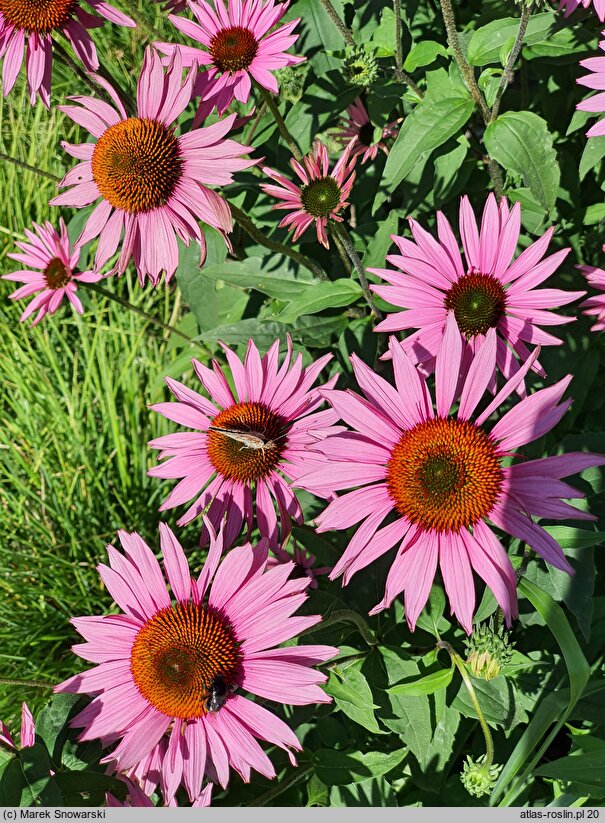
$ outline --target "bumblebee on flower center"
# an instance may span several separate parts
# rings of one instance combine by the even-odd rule
[[[214,418],[208,436],[208,455],[216,471],[229,479],[244,482],[252,482],[268,475],[278,464],[286,445],[285,429],[287,424],[283,418],[270,410],[265,404],[258,402],[242,402],[229,407]]]
[[[480,334],[485,335],[490,328],[495,328],[504,313],[506,305],[506,294],[500,282],[496,277],[478,272],[470,272],[462,277],[450,288],[445,297],[445,307],[449,310],[453,310],[459,329],[468,339]]]
[[[182,161],[177,140],[172,131],[156,120],[133,117],[119,122],[109,127],[98,140],[92,156],[92,174],[102,196],[115,208],[134,214],[148,211],[161,207],[167,203],[182,175]]]
[[[216,66],[223,72],[236,71],[248,68],[254,60],[258,50],[258,42],[253,33],[247,28],[239,26],[235,26],[221,30],[211,39],[209,50]]]
[[[312,181],[301,188],[301,198],[303,206],[306,212],[316,217],[326,217],[330,216],[340,203],[341,197],[341,190],[338,184],[334,178],[330,176],[326,176]]]
[[[437,418],[419,424],[405,432],[393,450],[388,466],[387,482],[391,496],[399,513],[420,526],[440,532],[456,531],[472,526],[488,515],[496,501],[502,484],[503,475],[495,444],[484,431],[468,421]]]
[[[238,643],[229,622],[211,608],[191,603],[180,603],[158,612],[143,625],[135,639],[131,654],[131,670],[134,681],[141,695],[159,711],[168,716],[188,720],[202,717],[207,713],[213,686],[218,677],[228,689],[236,684],[240,662]]]
[[[0,0],[0,12],[8,22],[18,28],[28,32],[47,33],[60,28],[68,22],[78,7],[78,0]]]

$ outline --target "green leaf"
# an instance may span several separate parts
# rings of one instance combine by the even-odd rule
[[[573,783],[577,787],[586,788],[601,795],[605,790],[605,751],[594,751],[588,754],[578,754],[561,758],[540,766],[535,770],[535,774]]]
[[[208,342],[221,341],[231,346],[240,345],[245,345],[250,337],[260,349],[266,349],[279,337],[284,337],[288,331],[287,327],[280,323],[249,318],[232,324],[227,324],[215,327],[203,332],[198,339]]]
[[[427,604],[423,610],[417,621],[417,626],[427,632],[434,635],[438,640],[441,633],[445,632],[449,626],[448,622],[443,616],[446,603],[445,593],[442,586],[438,584],[433,584],[429,596]]]
[[[448,669],[442,669],[427,675],[417,680],[407,683],[397,685],[388,689],[389,693],[399,695],[405,695],[418,696],[432,694],[443,689],[447,688],[452,679],[454,672],[453,666]]]
[[[350,666],[345,669],[336,666],[331,670],[329,680],[326,688],[328,693],[333,696],[337,707],[356,723],[375,733],[383,733],[377,722],[374,711],[378,706],[374,703],[371,689],[366,678],[359,670],[361,662],[357,665]]]
[[[521,112],[509,111],[501,115],[485,129],[484,140],[489,155],[507,170],[521,175],[526,186],[530,188],[542,206],[549,210],[553,208],[557,195],[560,177],[560,172],[552,139],[545,120],[533,113],[525,111]]]
[[[36,734],[46,745],[48,751],[53,759],[58,763],[60,763],[61,749],[68,732],[68,719],[74,706],[81,699],[79,694],[58,693],[54,695],[39,713],[36,722]]]
[[[261,258],[251,257],[241,261],[230,261],[214,266],[205,266],[203,271],[206,278],[216,281],[223,281],[229,285],[244,288],[254,289],[273,298],[286,301],[292,300],[309,288],[309,282],[313,283],[313,279],[310,275],[306,279],[298,279],[284,266],[273,272],[264,268],[266,261]]]
[[[470,39],[467,50],[467,59],[471,65],[478,66],[500,62],[500,51],[510,40],[515,41],[519,28],[519,18],[506,18],[495,20],[475,30]],[[530,19],[524,39],[525,45],[544,41],[556,20],[556,16],[551,12],[539,14],[533,14]]]
[[[588,172],[600,162],[605,155],[605,136],[599,136],[588,139],[583,151],[578,170],[580,181],[584,179]]]
[[[432,64],[439,56],[447,57],[447,50],[444,45],[432,40],[423,40],[413,46],[406,58],[403,67],[407,72],[412,72],[419,68]]]
[[[364,781],[343,786],[337,785],[330,788],[329,805],[339,807],[394,807],[398,805],[393,788],[385,777],[381,776],[377,778],[372,778]]]
[[[287,324],[295,322],[302,315],[308,315],[317,313],[325,309],[347,306],[355,302],[363,293],[359,284],[352,280],[342,278],[336,281],[328,282],[320,282],[307,287],[301,295],[290,302],[282,312],[274,318],[278,322]]]
[[[517,698],[514,684],[502,676],[489,681],[471,677],[473,686],[484,716],[490,726],[502,726],[506,729],[512,728],[516,723],[527,723],[528,716],[521,703]],[[478,718],[467,690],[462,684],[459,691],[451,706],[468,718]]]
[[[376,777],[386,774],[396,767],[400,765],[406,756],[408,751],[405,747],[389,753],[377,752],[363,753],[359,751],[345,752],[323,749],[319,749],[315,754],[316,759],[315,764],[316,773],[320,780],[327,786],[342,785],[364,781],[371,777]]]
[[[590,677],[590,668],[565,615],[560,606],[545,592],[525,578],[521,578],[519,582],[519,589],[530,601],[539,613],[554,636],[561,649],[569,675],[571,696],[571,702],[575,705],[582,693]]]
[[[63,797],[57,785],[51,776],[52,764],[48,753],[44,745],[38,743],[33,746],[24,748],[19,753],[19,761],[27,788],[23,792],[20,805],[33,806],[43,805],[48,806],[58,806],[63,805]]]
[[[80,742],[72,740],[67,740],[64,745],[61,757],[61,761],[64,767],[71,771],[85,770],[99,761],[101,755],[102,749],[100,741],[96,740]]]
[[[105,805],[105,792],[111,792],[116,798],[124,800],[127,792],[126,784],[117,778],[95,771],[60,772],[54,777],[63,797],[63,805],[70,806],[96,806]]]
[[[394,189],[414,168],[417,164],[459,131],[465,124],[473,112],[474,104],[470,96],[456,95],[433,100],[428,96],[419,103],[403,123],[398,136],[388,156],[383,178],[383,186],[390,190]]]
[[[388,251],[392,244],[391,235],[397,234],[398,224],[398,216],[397,212],[392,210],[385,219],[380,221],[376,230],[369,239],[363,258],[363,263],[364,269],[371,268],[385,267],[385,258]]]

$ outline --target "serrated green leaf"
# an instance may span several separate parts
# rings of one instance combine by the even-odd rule
[[[524,111],[520,112],[510,111],[501,115],[487,127],[484,136],[484,141],[490,156],[506,169],[521,175],[526,186],[529,187],[541,205],[548,210],[553,208],[557,195],[560,177],[560,172],[552,139],[545,121],[535,113]]]
[[[318,750],[315,754],[315,767],[317,776],[326,786],[343,785],[364,781],[370,778],[386,774],[401,764],[409,750],[405,747],[389,753],[377,752],[363,753],[359,751],[345,752],[323,749]]]
[[[378,706],[374,703],[371,689],[366,678],[359,670],[358,664],[344,669],[335,666],[331,671],[326,690],[333,697],[338,708],[356,723],[375,733],[383,733],[377,722],[374,711]]]
[[[68,720],[73,708],[82,697],[77,694],[59,693],[54,695],[39,713],[36,722],[36,734],[45,744],[52,758],[58,763],[61,756],[61,748],[68,732]]]
[[[389,693],[397,695],[403,695],[418,696],[432,694],[443,689],[447,688],[452,679],[454,672],[454,666],[434,672],[414,681],[394,686],[388,689]]]

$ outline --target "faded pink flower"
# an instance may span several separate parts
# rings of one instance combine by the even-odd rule
[[[598,93],[577,104],[576,109],[597,114],[605,113],[605,56],[601,55],[584,59],[579,64],[591,73],[577,79],[577,83],[591,89],[598,90]],[[601,119],[586,132],[587,137],[605,136],[605,119]],[[600,40],[599,45],[600,50],[605,52],[605,40]],[[601,0],[604,10],[605,8],[605,0]],[[601,33],[605,36],[605,30]]]
[[[302,164],[292,158],[290,163],[294,171],[301,181],[302,185],[294,183],[278,172],[266,167],[261,169],[279,185],[261,184],[261,188],[268,194],[283,201],[272,208],[290,212],[280,221],[279,226],[294,229],[293,241],[297,240],[307,228],[315,224],[318,241],[327,248],[329,247],[326,229],[330,219],[342,223],[342,217],[337,214],[349,205],[347,201],[355,178],[354,168],[356,160],[353,150],[356,143],[354,138],[344,150],[330,173],[327,148],[320,141],[315,142],[311,153],[305,156]]]
[[[61,217],[59,225],[60,235],[49,221],[43,226],[33,223],[34,231],[24,230],[29,242],[17,242],[16,245],[21,249],[21,253],[11,253],[7,256],[37,271],[21,270],[1,276],[6,280],[19,282],[24,284],[9,296],[14,300],[35,296],[20,317],[21,323],[37,310],[33,325],[37,325],[46,314],[54,314],[66,298],[78,313],[83,314],[83,307],[77,295],[77,284],[96,282],[101,276],[90,271],[80,272],[76,270],[80,255],[79,249],[72,250],[70,244],[65,223]]]
[[[399,129],[399,121],[392,121],[385,126],[382,133],[382,137],[378,142],[374,142],[374,127],[370,120],[369,115],[361,99],[357,98],[347,109],[347,116],[342,117],[342,126],[339,132],[335,134],[335,139],[346,145],[354,138],[358,138],[351,153],[352,157],[361,156],[361,163],[374,160],[380,150],[388,154],[387,140],[393,139],[397,136]]]
[[[162,478],[182,478],[160,507],[161,511],[173,508],[195,498],[193,503],[177,523],[182,526],[207,511],[207,518],[217,529],[227,513],[225,544],[228,548],[237,539],[244,523],[252,530],[255,509],[258,530],[275,547],[290,534],[292,520],[301,523],[303,516],[297,499],[285,477],[292,480],[305,470],[310,460],[314,465],[320,458],[308,451],[308,446],[323,436],[338,416],[331,410],[315,412],[324,402],[316,389],[310,388],[332,355],[325,356],[303,369],[301,354],[292,364],[292,344],[290,338],[284,362],[279,366],[279,339],[262,358],[254,342],[250,339],[244,362],[228,347],[223,345],[231,374],[231,381],[216,360],[211,369],[194,359],[193,364],[197,376],[210,396],[210,400],[171,378],[165,380],[178,402],[157,404],[150,407],[176,423],[197,430],[166,435],[149,442],[150,446],[161,450],[159,458],[170,458],[149,470],[149,475]],[[208,540],[208,531],[203,529],[201,542]],[[323,386],[333,388],[335,376]],[[279,529],[276,508],[282,525]]]
[[[223,550],[222,532],[217,538],[208,522],[211,538],[207,559],[197,580],[192,579],[182,547],[168,526],[159,524],[165,577],[153,552],[137,534],[119,533],[124,553],[108,545],[109,565],[98,566],[102,580],[123,614],[74,618],[72,622],[87,641],[72,648],[78,655],[98,665],[56,686],[55,691],[95,694],[93,701],[70,722],[73,727],[83,727],[79,740],[101,739],[103,745],[118,744],[102,761],[135,779],[144,794],[149,793],[145,774],[137,776],[137,767],[144,761],[152,785],[159,780],[165,804],[172,804],[179,785],[184,785],[191,802],[199,801],[204,776],[226,788],[232,768],[248,783],[252,769],[271,779],[276,771],[257,740],[264,740],[287,751],[294,765],[293,751],[302,749],[295,735],[281,719],[239,691],[284,704],[302,705],[331,702],[319,685],[328,679],[312,667],[334,656],[338,650],[330,646],[308,645],[275,648],[320,621],[319,615],[292,616],[307,598],[308,579],[288,579],[295,564],[286,564],[266,572],[267,542],[233,549],[218,566]]]
[[[437,354],[435,378],[436,412],[425,380],[401,346],[391,337],[395,388],[353,355],[354,372],[365,398],[350,391],[321,391],[352,431],[331,436],[315,446],[329,462],[300,478],[295,485],[323,495],[354,488],[331,503],[317,519],[318,532],[360,525],[329,577],[343,576],[345,586],[352,576],[398,544],[398,550],[389,570],[384,597],[370,613],[374,614],[390,606],[394,598],[404,591],[406,618],[412,631],[426,602],[438,565],[452,610],[467,633],[471,634],[475,601],[473,570],[483,579],[502,608],[508,625],[517,614],[516,581],[513,567],[493,529],[518,537],[532,548],[549,564],[572,575],[573,571],[557,541],[532,518],[595,520],[593,516],[570,505],[562,499],[582,499],[585,495],[560,479],[605,462],[604,455],[575,453],[520,462],[517,450],[553,429],[572,401],[560,402],[571,376],[520,401],[489,429],[483,425],[523,379],[538,354],[537,349],[481,413],[472,419],[492,377],[497,351],[496,329],[487,330],[485,342],[468,369],[456,414],[451,414],[456,395],[464,346],[451,312]],[[395,518],[380,529],[382,522],[390,516]]]
[[[170,15],[170,19],[182,33],[201,44],[203,48],[177,46],[171,43],[155,43],[156,47],[170,57],[177,47],[182,50],[184,65],[209,66],[201,76],[196,91],[202,98],[202,105],[209,104],[210,111],[215,105],[221,115],[234,100],[247,103],[251,90],[251,78],[270,92],[277,94],[279,90],[274,71],[303,61],[307,58],[285,53],[300,36],[291,32],[301,20],[299,18],[275,29],[287,10],[290,3],[277,3],[273,0],[229,0],[227,8],[222,0],[213,0],[213,5],[203,0],[197,0],[189,5],[198,22]]]
[[[38,94],[46,107],[50,107],[53,35],[62,34],[69,40],[77,56],[88,71],[96,71],[99,67],[97,52],[88,31],[103,24],[100,18],[85,11],[82,0],[0,0],[0,59],[4,58],[2,82],[4,96],[9,94],[20,71],[26,45],[27,78],[31,104],[34,105]],[[119,25],[132,27],[136,25],[133,20],[103,0],[86,0],[87,5],[104,18]]]
[[[436,354],[442,342],[448,316],[453,315],[463,339],[462,374],[466,373],[474,354],[480,351],[491,328],[497,331],[497,350],[490,390],[496,390],[496,366],[507,379],[513,376],[530,354],[529,345],[561,345],[563,341],[540,328],[572,322],[575,318],[556,314],[547,310],[565,305],[584,295],[584,291],[569,292],[558,289],[537,289],[561,264],[569,252],[568,247],[543,259],[554,230],[550,228],[513,261],[520,233],[520,203],[515,204],[511,210],[505,198],[497,205],[494,195],[490,194],[485,205],[479,230],[468,196],[462,197],[460,207],[460,232],[465,259],[460,254],[458,242],[447,219],[441,212],[437,213],[438,241],[413,219],[409,221],[414,240],[392,235],[400,253],[387,256],[387,261],[402,271],[369,268],[390,285],[370,285],[371,289],[388,302],[405,310],[388,315],[374,330],[384,332],[415,329],[400,343],[406,352],[428,374],[434,369]],[[536,360],[532,370],[544,376],[545,372]],[[524,384],[519,384],[519,392],[524,393]]]
[[[295,544],[292,554],[289,554],[287,550],[282,546],[277,546],[272,549],[274,557],[269,557],[267,567],[272,568],[283,563],[295,562],[295,569],[290,577],[301,577],[305,576],[309,578],[309,589],[316,589],[318,585],[317,581],[317,577],[327,574],[331,571],[331,567],[314,567],[316,559],[314,555],[309,553],[306,549]]]
[[[199,221],[218,229],[229,245],[226,235],[232,230],[231,212],[225,200],[206,186],[223,186],[232,182],[234,173],[253,165],[256,161],[242,158],[251,148],[223,138],[233,126],[234,114],[207,128],[200,128],[177,137],[173,125],[190,101],[194,79],[193,69],[183,81],[180,53],[177,49],[165,75],[158,54],[148,47],[138,84],[137,117],[129,117],[116,93],[109,84],[104,84],[116,105],[116,110],[104,102],[90,97],[72,98],[81,106],[59,106],[71,119],[89,130],[97,140],[78,145],[62,144],[67,152],[82,161],[67,173],[60,185],[72,187],[51,201],[51,205],[86,206],[101,198],[75,245],[81,246],[98,236],[99,240],[95,258],[95,270],[100,270],[115,253],[124,236],[118,261],[110,273],[123,273],[132,256],[142,285],[147,278],[156,286],[164,271],[168,282],[175,273],[178,263],[177,235],[188,245],[192,237],[201,245],[202,262],[205,257],[205,242]]]

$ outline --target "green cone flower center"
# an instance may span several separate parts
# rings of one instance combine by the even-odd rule
[[[59,258],[53,258],[48,264],[44,272],[44,276],[48,288],[53,289],[58,289],[64,287],[71,280],[71,273]]]
[[[472,272],[460,278],[446,293],[445,302],[446,309],[453,310],[459,329],[468,339],[480,334],[485,335],[490,328],[496,327],[505,310],[506,302],[506,294],[500,282],[496,277],[476,272]]]
[[[249,29],[239,26],[235,26],[219,31],[211,40],[209,50],[215,64],[220,71],[225,72],[246,69],[251,65],[258,51],[258,43],[254,35]]]
[[[329,217],[339,204],[341,199],[341,191],[339,185],[331,175],[313,180],[301,189],[301,198],[305,211],[315,217]]]

